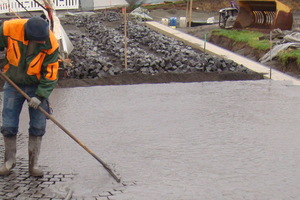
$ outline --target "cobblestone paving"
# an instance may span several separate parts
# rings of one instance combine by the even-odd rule
[[[81,200],[91,199],[98,200],[113,200],[115,195],[123,193],[126,188],[126,186],[135,185],[135,183],[122,183],[123,187],[115,188],[110,191],[102,192],[97,195],[86,197],[80,197],[72,196],[72,191],[67,192],[64,194],[59,194],[55,193],[48,189],[50,187],[57,183],[61,182],[65,182],[69,180],[74,178],[75,175],[71,174],[57,174],[50,172],[46,172],[43,178],[36,178],[30,177],[28,173],[28,169],[27,160],[19,160],[16,167],[10,175],[6,177],[2,177],[0,180],[0,194],[1,200],[37,200],[35,199],[44,200],[64,200],[68,199]]]
[[[41,166],[45,173],[44,177],[40,178],[34,178],[29,176],[28,167],[28,160],[26,159],[17,157],[16,167],[14,168],[9,176],[3,177],[0,178],[0,195],[1,199],[6,200],[12,200],[16,199],[21,200],[33,200],[38,199],[42,200],[51,199],[66,199],[60,194],[56,194],[52,192],[47,189],[57,183],[66,181],[74,178],[75,174],[64,174],[47,171],[47,166]],[[18,142],[17,140],[18,149],[27,144],[25,141],[26,137],[25,134],[20,133],[18,136]],[[0,144],[0,153],[1,165],[3,162],[4,148],[2,135],[1,137]]]
[[[77,174],[68,174],[56,173],[48,170],[46,166],[40,166],[46,174],[41,178],[36,178],[29,176],[28,167],[28,160],[26,159],[17,157],[16,167],[14,168],[9,176],[3,177],[0,176],[0,199],[3,200],[65,200],[69,199],[76,200],[87,200],[91,199],[96,200],[113,200],[116,194],[123,193],[127,186],[132,186],[136,184],[135,182],[123,182],[121,186],[104,192],[100,192],[96,195],[85,197],[80,197],[72,196],[73,191],[65,191],[62,193],[57,193],[49,189],[53,186],[58,183],[66,182],[73,179]],[[17,144],[19,149],[25,145],[27,145],[27,138],[26,134],[18,133],[18,139]],[[0,142],[0,153],[1,165],[3,162],[4,148],[3,139],[1,135]]]
[[[61,184],[69,185],[67,184],[74,180],[78,174],[70,173],[63,173],[51,171],[49,166],[40,166],[45,173],[42,178],[35,178],[30,176],[28,170],[28,159],[23,155],[19,156],[24,149],[27,149],[28,141],[28,134],[23,133],[19,133],[17,137],[17,160],[16,167],[12,171],[8,177],[0,176],[0,200],[66,200],[70,199],[75,200],[114,200],[117,194],[124,193],[127,187],[136,185],[136,183],[131,181],[122,181],[121,185],[114,187],[108,189],[104,191],[99,191],[99,194],[94,194],[83,196],[76,196],[72,190],[68,189],[63,189],[63,191],[57,191],[57,189],[52,189]],[[2,135],[0,135],[0,165],[2,165],[4,158],[4,143]],[[2,92],[0,95],[0,110],[2,110]],[[1,118],[0,119],[0,123],[2,123]]]
[[[136,185],[136,182],[122,182],[122,186],[115,188],[112,189],[108,191],[99,192],[99,194],[95,195],[88,196],[82,197],[74,196],[70,195],[72,200],[113,200],[118,199],[115,197],[119,194],[124,193],[127,187],[134,186]],[[67,199],[68,197],[64,198]]]

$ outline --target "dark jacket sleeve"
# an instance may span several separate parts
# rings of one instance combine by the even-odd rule
[[[7,48],[7,37],[3,35],[3,23],[0,27],[0,47],[1,49],[0,50],[3,51],[6,46]]]

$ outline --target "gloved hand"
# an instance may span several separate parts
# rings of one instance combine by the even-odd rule
[[[38,107],[41,103],[41,101],[36,97],[32,97],[28,104],[29,106],[34,108],[35,109],[39,108]]]

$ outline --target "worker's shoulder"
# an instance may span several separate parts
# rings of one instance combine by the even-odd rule
[[[11,19],[3,21],[1,25],[4,25],[2,26],[6,28],[4,29],[18,29],[24,26],[24,25],[28,19]]]
[[[27,23],[25,22],[29,20],[28,19],[24,19],[20,18],[21,19],[17,18],[14,18],[6,20],[5,19],[4,23],[9,24],[13,24],[11,25],[16,24],[22,24]]]

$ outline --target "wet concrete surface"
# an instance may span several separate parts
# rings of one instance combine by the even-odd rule
[[[119,86],[101,86],[55,89],[50,98],[54,111],[53,117],[57,120],[121,176],[121,183],[116,182],[99,163],[53,123],[49,120],[39,163],[47,173],[44,179],[33,179],[27,176],[27,137],[28,119],[25,106],[18,141],[18,164],[9,177],[0,179],[1,199],[90,199],[123,200],[169,200],[180,199],[184,200],[213,199],[297,199],[300,194],[300,137],[299,133],[300,103],[300,86],[291,86],[288,82],[262,80],[254,81],[150,84]],[[24,177],[17,188],[8,191],[14,181],[19,180]],[[26,190],[27,198],[23,198],[25,193],[22,189]],[[8,196],[16,192],[14,197]]]

